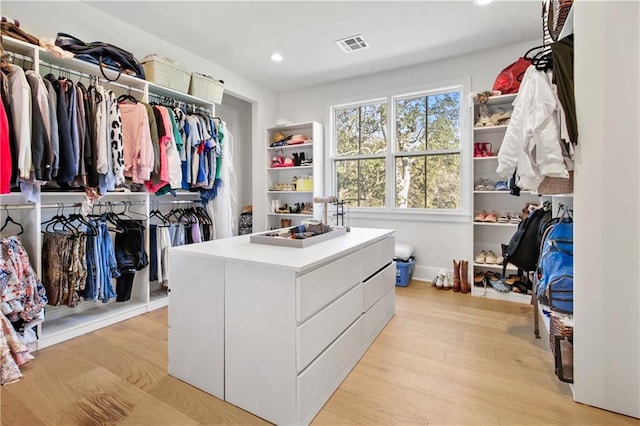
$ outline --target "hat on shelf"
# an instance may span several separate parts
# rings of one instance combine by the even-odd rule
[[[302,144],[308,141],[309,139],[308,137],[304,135],[299,134],[297,135],[293,135],[288,141],[287,139],[287,144],[290,145]]]
[[[270,147],[287,145],[287,142],[293,137],[291,136],[287,136],[283,133],[282,132],[278,132],[274,134],[273,138],[273,142]]]

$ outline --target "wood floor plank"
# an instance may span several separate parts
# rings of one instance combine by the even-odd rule
[[[573,402],[569,388],[555,377],[547,338],[533,338],[532,306],[440,291],[423,282],[414,281],[406,288],[396,288],[396,314],[313,421],[317,425],[554,425],[640,425],[639,420]],[[226,403],[168,375],[168,308],[163,308],[36,352],[35,359],[22,369],[24,377],[21,381],[1,388],[0,425],[87,425],[120,424],[174,425],[209,424],[261,425],[267,422],[239,408]]]

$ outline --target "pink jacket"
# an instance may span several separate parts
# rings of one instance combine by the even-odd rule
[[[142,103],[135,104],[121,103],[119,105],[122,118],[123,149],[125,168],[125,176],[133,178],[134,183],[143,183],[150,179],[150,174],[154,165],[154,155],[150,132],[148,117],[146,108]]]

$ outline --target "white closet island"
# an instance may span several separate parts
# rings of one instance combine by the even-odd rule
[[[309,424],[395,313],[395,297],[394,230],[354,228],[344,235],[304,248],[284,247],[250,243],[248,235],[170,249],[169,344],[169,374],[276,424]]]

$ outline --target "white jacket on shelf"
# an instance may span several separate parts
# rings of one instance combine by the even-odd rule
[[[561,106],[558,101],[555,89],[551,81],[551,73],[536,70],[534,66],[530,66],[526,71],[517,96],[514,102],[514,109],[499,152],[497,174],[503,177],[510,177],[517,167],[518,180],[516,184],[524,190],[537,191],[539,185],[546,176],[569,178],[560,143],[561,114]]]

